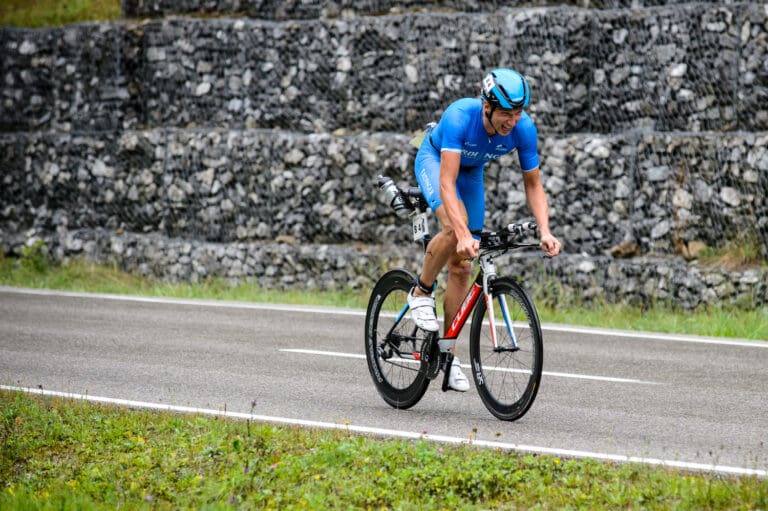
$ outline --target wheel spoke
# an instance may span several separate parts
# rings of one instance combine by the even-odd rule
[[[506,420],[515,420],[525,413],[535,397],[540,379],[542,351],[537,315],[531,301],[518,285],[509,279],[499,279],[493,283],[495,327],[497,346],[504,348],[516,347],[517,349],[494,349],[490,324],[487,320],[490,315],[483,302],[477,309],[478,317],[473,320],[470,342],[470,350],[473,366],[481,369],[473,371],[478,391],[486,407],[497,417]]]

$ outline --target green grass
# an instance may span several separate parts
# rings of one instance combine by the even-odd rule
[[[540,311],[541,321],[614,329],[692,335],[749,339],[756,340],[768,340],[768,307],[760,307],[750,310],[733,307],[708,306],[700,308],[693,312],[677,309],[661,303],[657,303],[648,308],[625,305],[613,305],[603,304],[554,310],[546,306],[542,307]]]
[[[198,283],[170,283],[120,271],[117,267],[99,266],[75,259],[66,265],[52,265],[46,259],[43,246],[26,248],[25,256],[17,259],[0,256],[0,285],[19,287],[41,288],[100,293],[129,294],[151,296],[275,303],[318,305],[363,309],[367,306],[368,292],[364,290],[314,291],[294,291],[288,292],[264,289],[244,281],[234,285],[222,279],[211,279]],[[543,300],[537,304],[542,322],[632,330],[764,340],[768,339],[768,306],[747,310],[734,307],[706,307],[693,312],[675,309],[660,303],[647,307],[634,307],[627,305],[612,305],[603,303],[589,306],[561,306]]]
[[[357,308],[364,306],[367,298],[363,292],[341,291],[330,292],[280,291],[266,289],[244,282],[234,285],[221,278],[208,279],[199,283],[172,283],[122,271],[116,266],[96,265],[77,258],[64,265],[53,265],[33,249],[27,249],[27,255],[18,259],[5,257],[0,252],[0,285],[19,287],[42,288],[97,293],[130,294],[147,296],[277,303],[322,305]]]
[[[342,430],[325,431],[162,412],[133,410],[0,390],[0,509],[277,509],[448,509],[766,509],[768,505],[768,481],[751,477],[733,478],[704,473],[686,473],[636,464],[611,464],[588,459],[579,461],[458,446],[446,446],[423,440],[382,440],[350,434]]]
[[[0,26],[9,26],[35,28],[65,25],[78,22],[93,21],[112,21],[118,19],[122,16],[122,12],[120,0],[0,0]]]

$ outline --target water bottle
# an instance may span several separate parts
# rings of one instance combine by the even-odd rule
[[[413,206],[407,198],[402,195],[400,191],[391,179],[385,176],[379,176],[379,185],[385,196],[388,203],[395,211],[398,216],[404,218],[408,217],[413,210]]]

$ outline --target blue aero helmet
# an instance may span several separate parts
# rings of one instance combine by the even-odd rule
[[[511,69],[503,68],[497,68],[486,74],[482,82],[481,99],[488,102],[492,108],[512,109],[523,108],[527,107],[530,101],[530,87],[526,79],[518,72]]]

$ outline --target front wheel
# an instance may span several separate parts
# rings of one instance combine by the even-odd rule
[[[488,410],[496,417],[502,420],[514,421],[523,416],[533,403],[539,388],[543,362],[543,347],[540,323],[536,309],[530,297],[515,280],[501,277],[491,283],[492,308],[495,327],[496,347],[492,339],[488,304],[482,299],[478,301],[473,316],[470,335],[470,348],[471,368],[478,393]]]
[[[427,389],[431,373],[436,372],[439,355],[439,349],[433,339],[435,334],[420,330],[412,322],[408,313],[407,295],[416,282],[416,277],[411,273],[404,270],[391,270],[381,277],[375,286],[370,298],[367,310],[365,325],[365,348],[369,371],[379,393],[388,404],[396,408],[403,409],[410,408],[422,398]]]

